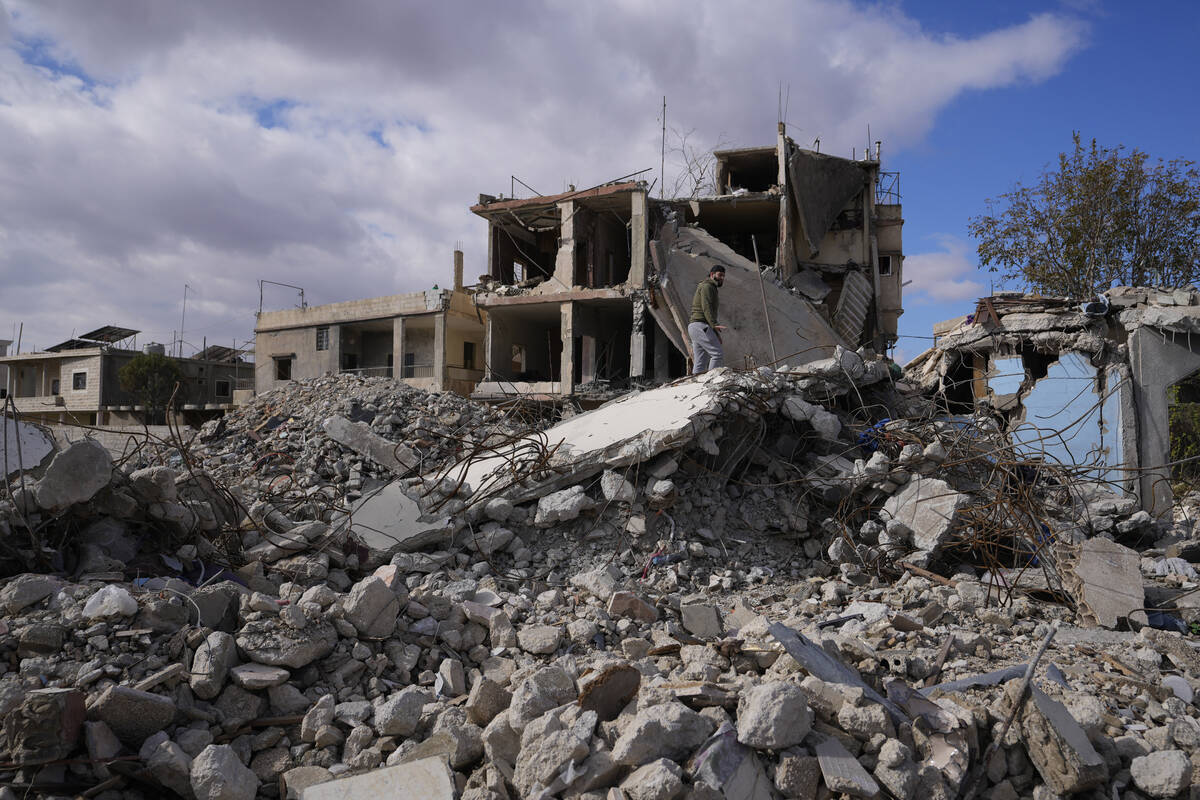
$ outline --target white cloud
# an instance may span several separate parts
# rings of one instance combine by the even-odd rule
[[[199,3],[123,0],[106,3],[0,0],[0,318],[0,331],[19,319],[39,346],[107,322],[143,328],[147,339],[168,339],[178,320],[185,281],[205,299],[188,313],[188,339],[249,337],[260,277],[305,286],[310,304],[412,290],[447,281],[454,242],[463,241],[470,276],[485,271],[486,227],[467,210],[479,193],[509,192],[511,174],[547,193],[593,184],[659,163],[660,98],[668,96],[668,126],[695,130],[692,143],[750,145],[774,141],[777,88],[790,86],[790,134],[805,144],[820,135],[825,153],[862,149],[867,123],[888,152],[920,141],[940,109],[964,92],[1042,79],[1055,73],[1081,45],[1085,30],[1074,18],[1046,14],[967,40],[931,34],[893,8],[827,0],[739,5],[685,2],[586,4],[531,0],[499,4],[416,4],[374,0],[345,3],[221,0]],[[946,253],[910,257],[905,273],[919,281],[917,263]]]
[[[906,304],[921,304],[933,301],[942,302],[975,299],[986,294],[986,284],[979,280],[980,275],[978,266],[968,253],[969,244],[959,237],[947,234],[935,236],[941,248],[937,251],[905,255],[903,269],[904,279],[911,282],[905,289]]]

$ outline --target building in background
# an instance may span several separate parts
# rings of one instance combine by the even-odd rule
[[[468,396],[483,376],[484,313],[475,306],[473,294],[462,287],[462,251],[456,251],[453,289],[439,289],[284,310],[259,312],[255,332],[255,389],[259,394],[289,382],[338,372],[395,378],[411,385],[433,391],[452,391]]]
[[[586,403],[602,401],[640,385],[650,385],[686,375],[690,348],[686,330],[694,287],[718,263],[728,270],[720,307],[727,366],[748,367],[774,363],[797,364],[829,356],[837,346],[883,352],[894,344],[900,315],[903,259],[898,174],[881,171],[878,145],[861,160],[834,157],[798,147],[780,124],[774,146],[718,151],[696,171],[707,176],[693,198],[654,199],[646,182],[622,180],[583,190],[517,199],[482,195],[472,211],[489,222],[487,274],[481,276],[476,303],[486,310],[486,376],[474,394],[483,400],[519,396],[540,399],[571,397]]]
[[[136,348],[136,330],[106,325],[80,337],[69,339],[43,351],[0,356],[0,370],[7,368],[6,386],[18,412],[30,421],[103,426],[138,425],[144,409],[137,398],[121,389],[118,374],[121,367],[143,352],[165,353],[163,344],[147,344],[142,351]],[[231,348],[211,347],[191,358],[174,358],[184,375],[176,400],[177,419],[185,424],[197,425],[234,407],[236,392],[251,388],[253,365],[243,361],[240,351]]]

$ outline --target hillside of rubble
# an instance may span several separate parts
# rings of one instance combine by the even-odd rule
[[[887,360],[838,348],[833,357],[793,368],[711,371],[555,421],[520,405],[490,406],[377,378],[332,375],[276,390],[191,434],[141,439],[115,452],[87,437],[32,462],[22,455],[0,494],[0,797],[188,798],[198,800],[365,798],[675,800],[920,796],[924,798],[1187,797],[1200,782],[1200,685],[1197,496],[1185,495],[1159,520],[1094,473],[1013,444],[990,416],[947,416]]]

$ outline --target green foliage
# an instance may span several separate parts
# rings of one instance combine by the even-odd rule
[[[1200,173],[1191,161],[1179,159],[1151,163],[1146,152],[1099,146],[1094,139],[1088,147],[1073,133],[1074,151],[1059,154],[1057,169],[1046,169],[1032,186],[1021,185],[987,203],[988,213],[970,219],[969,231],[978,241],[979,262],[1004,280],[1038,292],[1084,299],[1114,285],[1183,286],[1200,276]]]
[[[1172,465],[1172,478],[1176,481],[1195,482],[1200,476],[1200,403],[1177,403],[1169,405],[1170,458]]]
[[[165,412],[178,384],[182,379],[182,371],[176,361],[161,354],[143,354],[138,355],[118,370],[118,377],[121,389],[135,396],[146,409],[145,420],[147,424],[159,424],[165,420]]]

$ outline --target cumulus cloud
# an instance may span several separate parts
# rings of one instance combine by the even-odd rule
[[[668,126],[693,131],[691,143],[743,146],[774,142],[778,87],[790,87],[789,132],[804,144],[819,136],[825,153],[862,149],[867,123],[888,152],[920,141],[941,108],[965,92],[1040,80],[1055,73],[1082,46],[1086,30],[1075,18],[1043,13],[1023,23],[962,40],[926,31],[896,8],[820,0],[763,2],[742,7],[690,2],[583,4],[528,0],[499,4],[210,0],[204,3],[121,0],[82,4],[65,0],[0,0],[0,314],[0,335],[18,319],[38,346],[108,322],[145,329],[144,338],[168,339],[177,326],[184,283],[190,284],[187,341],[249,339],[260,278],[302,285],[311,304],[419,289],[447,281],[454,243],[463,242],[470,277],[485,271],[486,227],[467,210],[479,193],[509,193],[513,175],[545,193],[594,184],[659,163],[661,97],[668,96]],[[954,256],[949,252],[909,258],[905,273],[920,281],[914,262]],[[291,304],[289,293],[268,290],[268,308]]]
[[[940,250],[906,255],[903,268],[905,281],[912,281],[905,289],[906,303],[919,304],[935,301],[940,302],[973,300],[986,294],[986,284],[979,280],[980,274],[978,266],[968,252],[969,244],[959,237],[947,234],[939,234],[934,237],[940,246]]]

